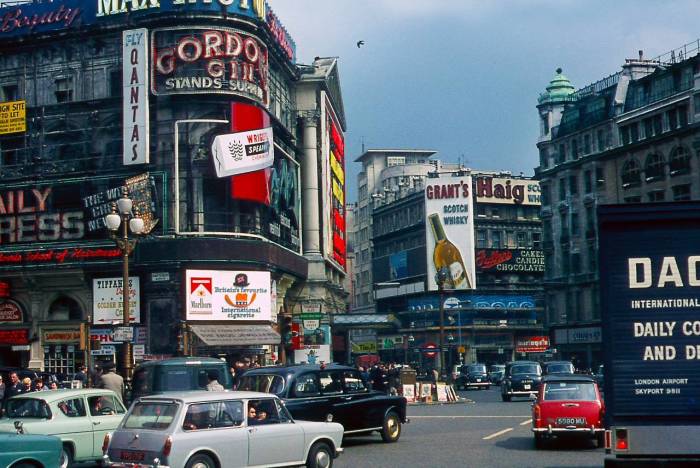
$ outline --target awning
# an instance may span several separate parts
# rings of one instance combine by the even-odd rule
[[[224,346],[247,345],[271,345],[280,344],[281,336],[268,325],[190,325],[190,329],[208,346]]]

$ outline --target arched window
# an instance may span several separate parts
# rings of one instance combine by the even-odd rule
[[[628,188],[632,186],[639,185],[641,180],[641,173],[639,163],[634,159],[630,159],[623,164],[622,173],[622,180],[623,188]]]
[[[665,175],[665,163],[664,159],[662,155],[657,153],[652,153],[647,156],[645,166],[645,171],[646,181],[649,182],[663,179]]]
[[[684,146],[680,146],[671,151],[670,164],[670,174],[672,177],[677,175],[686,174],[690,172],[690,153]]]
[[[82,310],[77,302],[72,298],[65,296],[60,296],[50,304],[48,318],[51,321],[66,321],[64,320],[78,321],[82,320]]]

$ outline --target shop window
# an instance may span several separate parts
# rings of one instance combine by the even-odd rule
[[[81,321],[83,316],[82,311],[77,301],[69,297],[61,296],[53,301],[49,308],[48,317],[49,321]]]
[[[639,185],[641,181],[641,173],[639,163],[634,159],[629,159],[624,163],[622,170],[622,187],[626,189],[633,186]]]
[[[679,175],[686,174],[690,172],[690,154],[686,148],[682,146],[679,146],[672,151],[670,161],[670,173],[671,177]]]
[[[646,182],[650,182],[664,179],[665,173],[665,162],[663,156],[657,153],[655,154],[651,154],[647,156],[645,166],[645,170]]]

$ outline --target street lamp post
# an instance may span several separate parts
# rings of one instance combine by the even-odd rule
[[[138,216],[138,212],[132,212],[133,201],[128,196],[128,191],[124,187],[122,196],[112,208],[112,213],[105,216],[105,222],[122,254],[123,264],[123,283],[122,287],[123,303],[123,326],[131,326],[129,304],[130,291],[129,282],[129,256],[136,244],[136,239],[129,240],[129,230],[137,236],[144,231],[144,220]],[[133,365],[133,355],[131,342],[125,341],[123,345],[123,354],[122,359],[126,383],[130,382]],[[117,233],[121,226],[121,234]]]

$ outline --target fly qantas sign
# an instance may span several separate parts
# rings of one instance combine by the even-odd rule
[[[700,260],[700,255],[696,255],[685,258],[667,257],[663,257],[660,266],[653,264],[652,259],[648,257],[632,258],[628,258],[628,269],[629,289],[635,289],[650,288],[654,287],[661,288],[670,287],[681,288],[687,286],[696,287],[700,287],[700,279],[698,275]],[[681,269],[679,266],[683,268],[685,275],[681,274]]]

